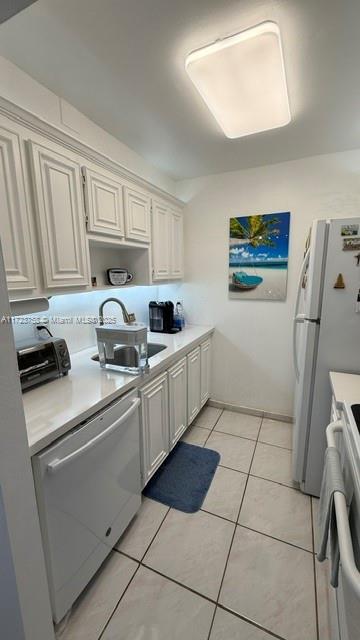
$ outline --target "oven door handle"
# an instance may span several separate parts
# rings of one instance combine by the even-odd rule
[[[116,430],[120,426],[135,412],[140,403],[140,398],[134,398],[129,409],[119,418],[103,431],[79,448],[63,458],[57,458],[47,464],[47,471],[52,474],[56,473],[69,463],[75,460],[83,454],[86,453]]]
[[[342,569],[356,596],[360,599],[360,573],[356,565],[354,555],[346,501],[344,494],[338,491],[334,491],[334,498],[340,557]],[[326,433],[327,443],[329,447],[336,447],[335,433],[343,433],[344,425],[341,421],[336,421],[327,426]]]
[[[33,365],[27,368],[23,369],[19,371],[20,375],[20,376],[24,375],[33,371],[37,371],[41,369],[46,368],[49,364],[49,360],[45,360],[45,361],[36,365]]]

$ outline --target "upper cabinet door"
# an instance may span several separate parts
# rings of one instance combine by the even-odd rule
[[[151,199],[147,194],[129,187],[124,187],[125,219],[125,228],[126,238],[137,241],[150,243],[151,237],[151,222],[150,218],[151,212]]]
[[[16,134],[0,127],[0,233],[2,244],[8,288],[10,290],[27,290],[36,288],[31,242],[29,215],[26,199],[19,138]]]
[[[120,237],[123,237],[125,233],[124,224],[123,198],[122,185],[113,178],[106,172],[91,169],[87,167],[83,167],[85,203],[87,216],[88,231],[96,233]]]
[[[170,214],[171,256],[171,278],[182,278],[184,274],[183,263],[183,215],[180,213],[170,209]]]
[[[171,275],[170,254],[170,220],[168,208],[165,204],[155,201],[153,201],[152,216],[152,249],[153,271],[153,280],[169,279]]]
[[[89,284],[89,271],[88,250],[85,229],[85,217],[83,207],[81,187],[81,172],[79,164],[65,156],[43,146],[29,142],[34,182],[34,192],[38,219],[44,271],[45,288],[60,288],[78,286],[85,286]]]

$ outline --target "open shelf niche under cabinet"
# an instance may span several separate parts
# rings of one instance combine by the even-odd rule
[[[133,279],[127,284],[122,286],[121,288],[138,286],[151,284],[151,260],[148,246],[132,246],[117,244],[104,240],[95,240],[89,239],[89,250],[90,258],[91,278],[96,278],[96,285],[93,289],[112,289],[116,288],[108,283],[107,274],[107,269],[112,268],[121,268],[126,269],[133,275]]]

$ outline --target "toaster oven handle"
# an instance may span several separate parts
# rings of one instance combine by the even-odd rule
[[[47,471],[52,474],[54,474],[69,463],[75,460],[83,454],[87,452],[117,429],[122,424],[133,414],[140,403],[140,398],[135,398],[132,402],[130,408],[119,418],[103,431],[80,447],[80,448],[74,451],[63,458],[59,459],[58,458],[47,464]]]
[[[49,365],[49,361],[47,360],[37,365],[33,365],[25,369],[20,370],[20,376],[21,376],[28,373],[39,370],[48,366]]]

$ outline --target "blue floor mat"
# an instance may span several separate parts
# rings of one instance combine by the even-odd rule
[[[221,456],[215,451],[183,442],[179,442],[142,492],[145,496],[181,511],[188,513],[194,513],[200,509],[207,494]]]

